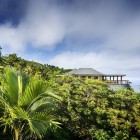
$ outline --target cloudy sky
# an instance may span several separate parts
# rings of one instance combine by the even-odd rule
[[[16,53],[23,58],[57,66],[65,68],[81,68],[85,67],[89,68],[93,68],[105,74],[126,74],[128,79],[133,83],[134,88],[138,91],[138,85],[140,85],[140,0],[0,0],[0,44],[3,49],[2,51],[3,55],[12,53]]]

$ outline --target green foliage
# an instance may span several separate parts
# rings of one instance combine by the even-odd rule
[[[8,133],[15,134],[19,133],[19,138],[30,139],[36,139],[36,135],[40,138],[44,137],[45,140],[72,140],[93,140],[138,140],[140,136],[140,94],[135,93],[133,90],[123,90],[115,92],[109,89],[108,85],[101,81],[85,78],[83,79],[79,77],[67,76],[62,76],[64,73],[69,71],[54,66],[48,65],[43,65],[39,63],[25,60],[19,57],[15,54],[11,54],[7,56],[3,56],[3,62],[1,63],[2,67],[1,67],[0,71],[3,72],[3,67],[12,66],[16,69],[8,69],[0,76],[0,80],[2,85],[0,95],[0,119],[1,123],[0,132],[8,130]],[[62,122],[61,123],[61,129],[55,128],[60,124],[56,122]],[[10,139],[11,134],[8,135],[7,139],[11,140]],[[57,95],[52,93],[57,91]],[[62,96],[62,102],[59,102],[61,99]],[[57,121],[55,120],[57,115]],[[15,71],[18,70],[19,72]]]
[[[77,136],[81,139],[85,139],[104,140],[108,139],[119,140],[138,139],[140,135],[140,96],[136,93],[131,90],[123,90],[116,93],[109,89],[107,84],[100,81],[86,78],[86,79],[70,77],[60,77],[56,80],[59,83],[58,88],[60,94],[59,95],[63,98],[63,102],[59,104],[59,109],[58,114],[60,120],[64,126],[72,136]]]
[[[28,73],[30,75],[34,75],[39,78],[43,78],[45,80],[49,80],[53,78],[57,75],[63,74],[68,71],[70,70],[67,70],[61,69],[57,67],[51,65],[45,64],[44,65],[36,62],[25,60],[19,57],[15,54],[9,54],[8,56],[4,56],[2,57],[3,63],[1,64],[5,67],[6,66],[11,66],[15,68],[20,71]]]
[[[40,139],[45,135],[48,130],[49,129],[53,127],[58,127],[59,123],[55,120],[55,116],[51,113],[55,106],[56,99],[59,100],[61,98],[48,91],[48,88],[45,81],[35,78],[37,77],[31,78],[24,74],[22,74],[18,72],[14,69],[9,68],[5,68],[4,72],[1,76],[1,82],[0,99],[1,111],[1,116],[0,120],[1,126],[4,126],[4,132],[6,132],[7,128],[11,128],[11,130],[14,134],[15,140],[22,139],[26,139],[26,136],[31,135],[31,137],[29,138],[36,136],[40,138]],[[50,105],[55,104],[52,106]]]

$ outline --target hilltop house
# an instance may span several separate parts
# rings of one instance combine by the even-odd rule
[[[99,80],[105,81],[110,85],[111,89],[116,90],[121,89],[130,88],[130,82],[127,80],[123,80],[123,77],[127,75],[121,74],[104,74],[100,72],[95,70],[96,69],[88,68],[80,68],[78,69],[74,69],[66,74],[68,75],[72,75],[76,76],[85,77],[96,79],[101,79]]]

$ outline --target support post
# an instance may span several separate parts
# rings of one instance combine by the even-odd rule
[[[121,79],[120,78],[121,81],[121,85],[122,83],[122,76],[120,77]]]

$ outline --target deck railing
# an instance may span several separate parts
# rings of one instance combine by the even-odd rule
[[[129,80],[117,80],[119,81],[115,80],[107,80],[105,81],[109,84],[117,84],[115,85],[120,84],[129,84],[130,83]]]

